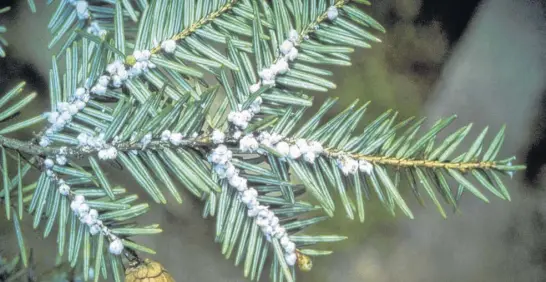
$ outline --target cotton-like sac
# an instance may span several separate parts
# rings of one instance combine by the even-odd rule
[[[289,40],[285,40],[280,46],[279,48],[282,54],[286,55],[290,53],[293,48],[294,50],[294,47],[293,42],[292,42]]]
[[[330,6],[327,10],[327,18],[332,21],[336,19],[338,17],[339,13],[339,12],[336,6]]]
[[[373,170],[373,167],[371,163],[365,160],[359,160],[359,170],[367,174],[371,174]]]
[[[117,237],[111,241],[109,245],[109,251],[110,253],[115,255],[119,255],[123,252],[124,248],[123,242],[118,238]]]
[[[68,196],[70,192],[70,186],[65,183],[61,183],[63,184],[59,185],[58,190],[60,194],[64,196]]]
[[[283,141],[282,141],[277,144],[276,144],[275,148],[280,155],[284,157],[288,156],[290,152],[290,148],[289,144]]]
[[[249,89],[250,93],[252,94],[256,92],[260,89],[261,85],[261,83],[259,82],[257,83],[256,83],[250,86]]]
[[[239,149],[243,152],[253,152],[258,149],[259,145],[258,141],[256,139],[253,135],[245,135],[239,142]]]
[[[219,144],[224,142],[225,140],[225,134],[221,131],[216,129],[212,132],[211,139],[214,144]]]
[[[173,53],[175,51],[176,47],[176,42],[173,40],[167,40],[161,43],[161,48],[167,53]]]

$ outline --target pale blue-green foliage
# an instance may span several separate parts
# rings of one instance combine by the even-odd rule
[[[0,25],[0,57],[2,57],[2,58],[6,56],[5,50],[4,48],[9,45],[8,44],[7,40],[1,35],[7,32],[7,30],[6,26],[2,25]],[[36,6],[34,0],[27,0],[28,2],[29,7],[34,14],[36,11]],[[11,8],[9,6],[4,8],[0,9],[0,20],[4,15],[1,14],[3,14],[10,11]]]
[[[9,46],[7,40],[1,35],[7,32],[7,30],[6,26],[2,25],[0,25],[0,57],[5,57],[6,55],[5,50],[5,46]],[[10,10],[10,7],[6,7],[2,9],[0,11],[0,16]]]
[[[132,236],[156,234],[162,231],[157,224],[143,225],[135,220],[149,210],[148,200],[163,204],[172,200],[182,204],[181,187],[204,202],[203,217],[214,217],[217,223],[214,241],[220,243],[222,254],[243,266],[244,276],[257,281],[268,268],[271,281],[295,281],[297,268],[286,265],[278,239],[267,240],[239,200],[237,192],[214,173],[206,157],[212,148],[210,133],[217,129],[233,134],[226,117],[231,110],[247,109],[258,96],[264,100],[260,110],[243,133],[250,134],[265,131],[281,134],[292,141],[301,138],[320,142],[327,150],[313,164],[297,159],[285,160],[273,148],[263,147],[265,155],[247,154],[237,151],[237,139],[226,141],[234,152],[233,164],[259,193],[258,200],[273,211],[298,247],[298,252],[310,256],[328,255],[323,244],[345,239],[342,235],[305,234],[306,228],[330,218],[337,211],[334,201],[337,197],[349,219],[365,220],[365,201],[376,197],[393,216],[398,209],[411,218],[412,214],[399,188],[401,182],[409,183],[421,203],[423,193],[432,200],[442,215],[447,216],[441,200],[456,209],[463,192],[467,191],[488,202],[480,187],[503,199],[511,199],[500,176],[522,168],[510,164],[511,159],[496,160],[505,133],[503,127],[487,146],[484,129],[469,148],[458,150],[458,146],[469,133],[471,126],[463,127],[442,140],[435,138],[455,117],[440,120],[428,130],[420,130],[424,119],[398,121],[396,112],[389,111],[359,127],[369,103],[360,106],[357,101],[330,119],[324,120],[338,99],[329,98],[317,109],[313,109],[313,95],[336,87],[329,66],[351,66],[350,55],[357,48],[370,48],[385,30],[365,12],[367,1],[342,1],[158,0],[89,1],[89,19],[79,20],[68,0],[48,1],[57,7],[48,26],[52,34],[50,47],[61,46],[53,59],[49,78],[51,111],[55,111],[59,102],[67,102],[78,87],[91,89],[111,61],[120,59],[131,65],[131,55],[136,50],[152,50],[150,61],[157,67],[125,81],[123,88],[109,88],[104,95],[94,95],[83,110],[77,113],[62,131],[47,135],[56,144],[78,149],[78,134],[102,132],[106,142],[120,144],[116,160],[103,161],[83,151],[80,158],[71,158],[66,166],[53,166],[52,170],[73,187],[72,192],[86,197],[90,206],[100,211],[100,218],[123,242],[131,255],[156,252],[134,241]],[[69,200],[56,192],[56,185],[43,171],[37,180],[27,176],[28,172],[41,168],[41,156],[23,148],[15,150],[7,142],[2,149],[3,189],[0,193],[8,216],[14,222],[23,260],[26,248],[19,224],[25,209],[32,215],[34,228],[42,227],[46,237],[57,227],[58,253],[73,267],[77,266],[86,275],[94,268],[95,278],[110,277],[122,282],[122,265],[128,261],[107,252],[107,239],[104,235],[92,236],[69,207]],[[287,37],[292,28],[299,33],[299,56],[290,65],[290,71],[276,78],[276,84],[251,94],[249,86],[259,81],[259,71],[275,62],[279,56],[279,46]],[[0,99],[0,120],[8,118],[23,108],[35,95],[15,99],[24,87],[22,83]],[[129,173],[150,197],[142,200],[108,178],[118,165]],[[166,129],[194,140],[176,148],[155,142],[148,146],[138,146],[138,141],[150,132],[156,141]],[[368,161],[375,167],[371,174],[359,173],[345,176],[338,167],[337,160],[345,156]],[[0,137],[44,121],[45,116],[38,115],[0,128]],[[158,44],[167,39],[177,40],[174,54],[163,53]],[[86,27],[95,20],[106,32],[102,37],[88,33]],[[340,16],[329,21],[327,11],[333,5],[337,6]],[[300,200],[304,193],[312,195],[312,203]],[[309,111],[314,111],[310,118],[302,118]]]

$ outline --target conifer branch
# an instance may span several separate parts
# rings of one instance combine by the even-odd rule
[[[63,155],[67,157],[81,157],[97,153],[102,149],[94,147],[70,148],[65,146],[59,147],[45,147],[34,144],[31,142],[25,141],[0,135],[0,146],[23,153],[35,156],[60,155]],[[174,146],[170,143],[162,141],[160,138],[150,140],[148,144],[145,146],[137,142],[133,142],[127,141],[114,144],[109,144],[118,150],[123,152],[148,149],[151,150],[160,150],[165,148],[186,147],[194,148],[211,147],[215,144],[210,141],[210,137],[204,136],[205,137],[183,139],[178,146]],[[235,144],[235,140],[231,142]]]
[[[325,149],[325,155],[331,158],[338,159],[346,156],[356,160],[361,160],[369,162],[373,164],[394,166],[392,167],[399,168],[409,167],[411,168],[416,167],[431,168],[454,169],[463,172],[467,172],[474,169],[491,169],[497,167],[497,163],[492,161],[457,162],[440,161],[421,159],[423,160],[415,159],[408,159],[392,157],[357,154],[353,154],[337,150],[333,150]]]
[[[3,58],[6,56],[6,55],[4,48],[9,45],[8,44],[7,40],[1,35],[7,32],[7,28],[3,25],[0,25],[0,57]],[[0,10],[0,15],[10,11],[11,8],[9,6],[1,9]]]
[[[210,13],[204,17],[200,19],[179,33],[178,33],[173,36],[169,39],[175,41],[182,40],[187,37],[194,33],[205,25],[220,17],[225,13],[231,10],[238,1],[239,0],[230,0],[225,4],[218,9]],[[150,50],[153,54],[157,53],[161,50],[161,46],[155,46]],[[129,62],[133,62],[133,60],[129,58]]]
[[[82,29],[89,33],[102,38],[105,38],[107,34],[106,30],[102,28],[90,9],[93,5],[93,3],[85,0],[63,0],[57,2],[59,3],[55,12],[48,25],[48,29],[54,35],[49,44],[49,48],[53,48],[71,30],[76,29]],[[71,33],[61,48],[60,55],[77,39],[77,33]],[[63,15],[70,15],[67,17],[63,17]],[[52,4],[51,0],[48,4]]]
[[[113,186],[104,165],[116,162],[128,171],[153,202],[164,203],[171,199],[181,203],[180,186],[204,202],[203,216],[216,218],[216,242],[221,243],[222,254],[244,264],[244,276],[259,280],[267,262],[271,261],[270,278],[274,281],[295,281],[295,267],[306,272],[312,267],[308,256],[326,255],[332,252],[308,248],[315,244],[341,241],[345,236],[301,234],[309,227],[333,216],[335,211],[334,195],[339,196],[348,218],[365,218],[364,198],[374,193],[393,215],[397,207],[410,217],[414,217],[399,189],[403,175],[421,201],[419,189],[423,189],[445,217],[445,211],[436,196],[437,191],[447,203],[456,207],[461,194],[466,190],[487,201],[470,177],[497,196],[509,200],[509,194],[500,177],[522,168],[509,161],[496,159],[505,133],[502,128],[483,155],[485,129],[461,155],[451,159],[451,155],[469,132],[470,126],[458,130],[444,140],[436,140],[438,135],[453,119],[442,119],[424,133],[419,132],[422,121],[397,121],[397,115],[388,111],[366,125],[362,134],[354,134],[368,104],[358,107],[356,102],[326,122],[319,122],[336,101],[330,98],[309,120],[304,121],[304,113],[312,104],[312,98],[300,91],[326,91],[337,86],[327,78],[333,74],[319,65],[349,65],[353,47],[370,48],[369,42],[381,42],[368,29],[384,32],[383,27],[349,1],[165,1],[118,1],[114,4],[90,1],[76,2],[99,5],[88,18],[99,19],[104,29],[69,32],[84,25],[85,21],[76,22],[69,1],[62,1],[50,24],[56,42],[68,36],[59,54],[64,53],[66,66],[58,65],[59,56],[54,57],[50,78],[51,111],[0,129],[3,188],[0,195],[9,215],[25,206],[34,217],[34,228],[46,221],[45,236],[58,224],[58,252],[62,255],[68,244],[68,260],[72,266],[81,262],[85,271],[94,266],[96,274],[109,265],[115,280],[121,281],[122,254],[126,255],[132,273],[147,264],[135,252],[155,252],[131,240],[132,235],[161,233],[157,225],[137,227],[133,220],[149,210],[148,203],[133,204],[137,196],[121,196],[126,189]],[[35,98],[33,93],[17,101],[22,84],[0,99],[0,120],[8,118]],[[38,144],[13,139],[5,135],[45,121],[51,124],[38,135]],[[24,187],[25,176],[32,167],[33,162],[41,173],[39,179]],[[303,193],[309,193],[318,201],[317,205],[298,200]],[[210,109],[221,88],[226,93],[216,110]],[[206,71],[220,83],[214,87],[203,79]],[[460,186],[455,194],[449,186],[448,176]],[[19,162],[16,171],[8,171],[8,160]],[[21,167],[22,157],[29,155],[30,162]],[[83,15],[91,11],[83,8],[78,12]]]

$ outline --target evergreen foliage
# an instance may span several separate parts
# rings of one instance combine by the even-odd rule
[[[25,237],[19,222],[28,216],[32,218],[34,228],[42,231],[44,237],[56,236],[58,255],[89,278],[90,269],[94,269],[94,280],[110,277],[122,282],[124,268],[146,265],[142,257],[155,251],[138,243],[137,235],[158,235],[163,230],[156,224],[136,221],[151,208],[148,203],[184,202],[179,190],[184,189],[203,201],[203,216],[216,222],[215,242],[219,243],[222,254],[242,267],[244,276],[254,281],[267,276],[273,281],[295,281],[297,270],[308,271],[312,265],[310,257],[330,254],[324,244],[346,239],[342,234],[310,234],[305,228],[327,220],[342,209],[349,219],[365,220],[365,201],[378,199],[391,214],[399,212],[413,218],[399,185],[409,184],[420,203],[431,198],[441,215],[446,217],[445,205],[457,209],[462,193],[470,193],[486,202],[490,194],[506,200],[511,198],[501,179],[523,167],[511,164],[512,158],[501,159],[497,156],[504,138],[504,127],[497,132],[491,142],[484,142],[488,129],[484,128],[468,149],[459,146],[469,134],[472,124],[456,130],[444,139],[436,138],[456,117],[439,120],[430,129],[422,129],[423,119],[399,120],[396,112],[388,111],[371,121],[364,115],[370,104],[355,102],[332,118],[325,118],[337,101],[329,98],[309,118],[314,94],[336,88],[329,66],[351,66],[350,55],[356,48],[370,48],[386,30],[365,12],[368,1],[326,0],[295,1],[217,0],[135,0],[101,1],[49,0],[57,8],[48,27],[51,32],[50,46],[56,51],[49,74],[50,109],[45,113],[24,120],[10,119],[35,98],[35,94],[23,94],[24,82],[0,98],[0,136],[3,186],[0,195],[7,219],[13,221],[21,253],[20,261],[27,266]],[[110,180],[113,164],[122,166],[150,197],[139,200],[132,190]],[[43,123],[44,129],[32,140],[16,140],[9,135]],[[311,203],[299,199],[306,192],[314,198]],[[333,204],[339,198],[341,206]]]
[[[7,40],[2,36],[0,36],[0,57],[2,57],[2,58],[6,56],[5,50],[4,49],[8,44]],[[0,25],[0,34],[3,34],[7,32],[7,28],[3,25]],[[10,9],[10,7],[6,7],[1,9],[0,10],[0,15],[5,13],[9,11]]]

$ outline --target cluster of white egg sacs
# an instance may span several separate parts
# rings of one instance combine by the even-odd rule
[[[346,156],[344,156],[337,159],[337,164],[340,169],[344,175],[348,175],[355,174],[359,171],[367,174],[371,174],[373,170],[373,167],[371,163],[365,160],[357,160],[353,158]]]
[[[110,241],[109,248],[109,252],[115,255],[119,255],[123,252],[124,246],[122,240],[116,236],[112,234],[110,230],[104,225],[102,221],[98,219],[99,215],[98,211],[95,209],[91,209],[87,203],[83,195],[75,195],[70,205],[70,207],[75,214],[79,217],[80,221],[88,226],[90,234],[95,235],[101,232],[108,237]]]
[[[60,132],[68,123],[72,121],[73,116],[85,108],[86,104],[90,98],[89,94],[85,88],[78,88],[72,96],[72,102],[59,102],[56,107],[56,111],[48,112],[44,114],[48,121],[51,125],[44,131],[44,135],[40,138],[39,145],[43,147],[46,147],[50,145],[52,141],[51,142],[50,136],[55,133]]]
[[[255,218],[255,223],[260,226],[261,230],[268,240],[274,238],[279,239],[285,252],[285,260],[290,265],[294,265],[296,261],[296,247],[294,243],[290,241],[285,229],[279,223],[279,218],[267,206],[261,205],[258,199],[258,192],[253,188],[248,187],[248,180],[240,176],[239,172],[231,162],[233,153],[225,145],[221,144],[215,148],[209,156],[209,160],[213,165],[216,172],[221,179],[226,179],[230,186],[234,187],[237,191],[239,200],[247,206],[247,216]],[[244,137],[240,140],[242,141],[247,137]]]

